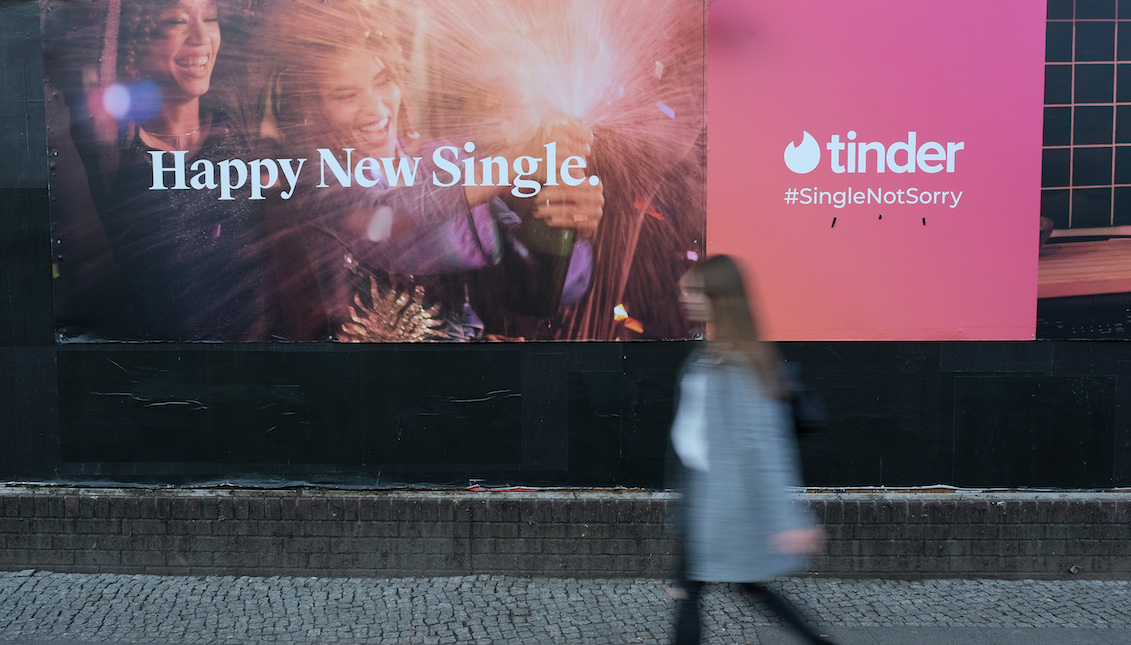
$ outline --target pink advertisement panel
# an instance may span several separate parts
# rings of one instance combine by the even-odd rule
[[[1045,3],[962,0],[940,3],[877,0],[782,2],[714,0],[708,18],[708,187],[707,252],[739,255],[752,271],[767,337],[777,340],[865,340],[1030,339],[1034,337],[1037,282]]]

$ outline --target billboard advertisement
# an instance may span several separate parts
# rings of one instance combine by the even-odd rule
[[[1034,338],[1037,316],[1042,104],[1045,9],[1041,3],[910,3],[897,0],[778,2],[666,0],[438,1],[369,0],[47,0],[42,4],[56,254],[56,325],[60,341],[336,341],[361,342],[681,339],[696,333],[678,310],[678,279],[688,266],[709,254],[732,253],[751,267],[765,335],[774,340],[997,340]]]
[[[56,325],[62,341],[346,341],[355,342],[679,338],[688,332],[677,305],[679,275],[702,252],[705,202],[705,6],[684,0],[421,2],[366,0],[48,0],[42,4],[56,250]]]
[[[738,254],[754,269],[766,334],[778,340],[879,340],[1032,339],[1034,334],[1037,281],[1045,3],[960,1],[941,3],[859,0],[851,2],[752,2],[717,0],[711,5],[708,89],[711,134],[708,162],[708,252]]]

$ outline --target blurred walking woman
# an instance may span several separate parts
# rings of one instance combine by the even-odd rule
[[[684,568],[677,614],[676,644],[685,645],[700,642],[699,599],[705,582],[741,582],[745,593],[764,602],[810,642],[826,643],[787,602],[759,583],[801,569],[804,556],[819,548],[823,535],[791,501],[786,488],[801,485],[797,451],[787,404],[788,388],[783,378],[780,357],[773,345],[760,339],[739,266],[728,256],[713,256],[681,279],[681,305],[690,321],[714,327],[705,348],[694,352],[685,365],[680,384],[680,401],[672,431],[673,446],[683,467]]]
[[[137,0],[120,3],[120,21],[113,15],[117,2],[111,3],[107,25],[106,40],[116,39],[117,78],[101,78],[102,101],[89,101],[96,149],[83,155],[98,215],[126,284],[135,317],[133,335],[154,340],[264,340],[269,328],[267,303],[263,287],[266,259],[263,254],[262,208],[242,194],[229,201],[220,201],[212,176],[210,186],[198,185],[197,170],[226,159],[250,159],[252,149],[246,131],[218,101],[207,101],[215,94],[213,74],[221,54],[222,13],[215,0]],[[183,155],[184,180],[192,180],[192,189],[174,189],[175,152]],[[157,165],[171,170],[162,174],[167,190],[153,190]]]

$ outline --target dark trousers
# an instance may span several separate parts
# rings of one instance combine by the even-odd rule
[[[763,585],[756,583],[743,583],[741,587],[744,593],[751,599],[765,604],[782,620],[801,634],[808,643],[832,645],[831,641],[821,636],[789,602]],[[704,583],[684,580],[680,585],[688,596],[678,601],[675,640],[675,645],[699,645],[701,636],[701,627],[699,605]]]

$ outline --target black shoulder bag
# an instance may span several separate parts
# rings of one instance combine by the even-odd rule
[[[795,431],[798,437],[810,436],[819,432],[827,425],[827,415],[825,407],[819,395],[801,379],[801,364],[794,362],[785,362],[785,375],[790,394],[789,399]]]

